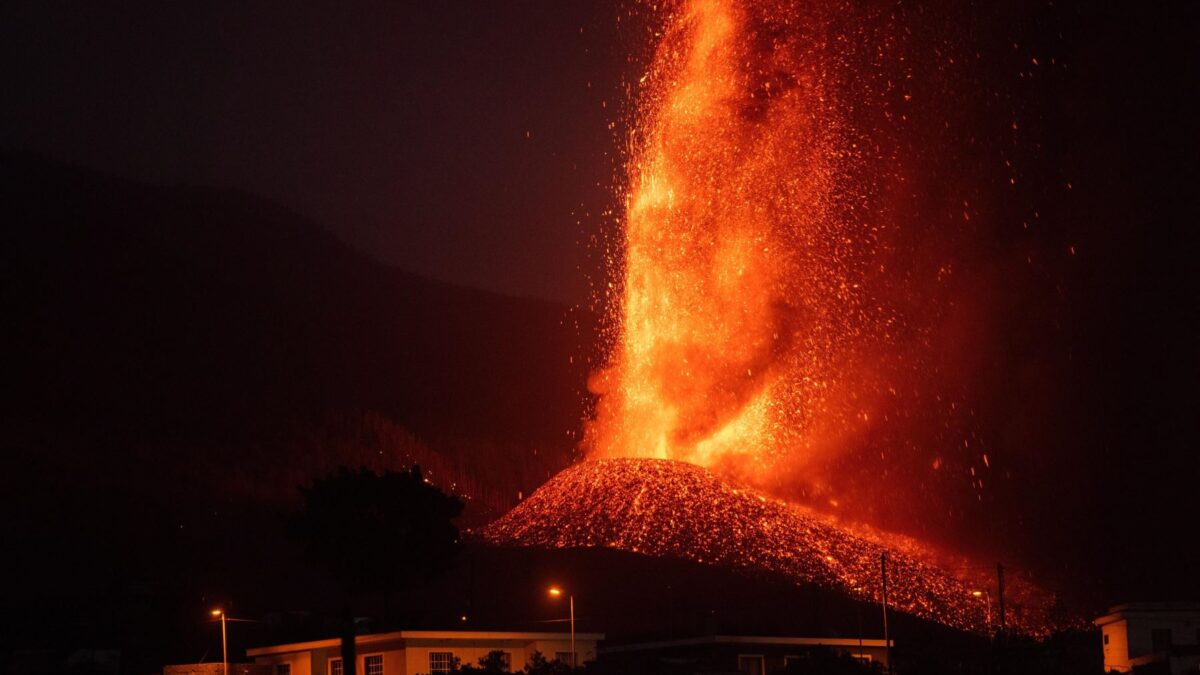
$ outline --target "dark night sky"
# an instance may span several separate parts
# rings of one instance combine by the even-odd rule
[[[0,8],[0,143],[140,180],[236,187],[268,197],[326,226],[354,247],[421,275],[513,294],[580,302],[587,300],[598,256],[586,241],[605,224],[599,212],[610,205],[622,129],[622,79],[635,65],[640,38],[618,28],[612,2],[293,3],[209,0],[181,2],[77,3],[16,2]],[[987,386],[997,393],[997,425],[1020,427],[1013,436],[1032,440],[1020,458],[1033,500],[1021,510],[1043,533],[1033,546],[1051,545],[1064,536],[1097,555],[1112,555],[1113,570],[1138,557],[1139,546],[1181,571],[1200,559],[1194,542],[1200,437],[1196,432],[1196,252],[1198,139],[1196,118],[1198,3],[1013,3],[978,33],[980,51],[998,53],[1018,41],[1071,64],[1055,85],[1026,86],[1006,64],[979,75],[1029,127],[1026,204],[996,209],[1001,213],[1037,209],[1053,222],[1019,245],[1059,256],[1013,284],[1010,314],[995,320],[998,368]],[[1047,402],[1036,405],[1003,383],[1012,364],[1025,370]],[[1024,313],[1034,297],[1064,299],[1039,317]],[[1078,247],[1078,258],[1066,258],[1067,245]],[[1004,229],[1004,246],[1018,237]],[[1003,203],[1008,193],[985,195]]]
[[[616,23],[627,6],[607,0],[546,2],[340,3],[205,2],[107,4],[15,2],[0,10],[0,50],[5,91],[0,107],[0,143],[142,180],[232,186],[264,195],[316,220],[362,251],[422,275],[515,294],[579,301],[588,295],[588,273],[597,266],[587,241],[603,224],[598,213],[611,204],[622,127],[622,77],[644,56],[645,40]],[[1186,152],[1171,152],[1170,163],[1149,166],[1137,156],[1100,156],[1093,135],[1127,139],[1162,121],[1158,107],[1177,105],[1195,88],[1179,79],[1195,72],[1195,50],[1187,47],[1197,12],[1186,3],[1038,3],[1000,12],[1000,25],[974,47],[987,51],[1007,48],[1010,42],[1036,43],[1073,64],[1068,90],[1012,102],[1032,116],[1052,116],[1086,98],[1099,104],[1081,111],[1090,118],[1044,130],[1065,148],[1065,156],[1042,159],[1072,166],[1080,180],[1101,161],[1118,163],[1095,179],[1122,176],[1106,195],[1116,210],[1137,211],[1143,188],[1179,176]],[[1011,70],[981,74],[1007,96],[1023,96]],[[1180,148],[1195,147],[1191,130],[1181,130]],[[1117,230],[1098,243],[1108,245],[1125,234]]]
[[[615,38],[614,9],[605,2],[495,3],[366,3],[206,2],[172,3],[12,3],[0,12],[5,92],[0,108],[0,143],[139,179],[236,187],[264,195],[317,220],[359,249],[422,275],[510,293],[579,301],[587,296],[587,282],[576,268],[587,263],[586,234],[575,221],[595,228],[596,217],[611,195],[613,138],[607,124],[617,117],[613,99],[626,53]]]

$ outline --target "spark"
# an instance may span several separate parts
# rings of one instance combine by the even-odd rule
[[[483,531],[496,544],[557,547],[604,547],[713,564],[772,571],[869,601],[878,599],[877,562],[885,550],[892,561],[892,599],[899,610],[969,631],[986,629],[986,610],[969,592],[989,581],[953,569],[980,566],[944,564],[949,554],[910,538],[833,518],[773,497],[803,495],[809,503],[854,517],[858,495],[842,489],[847,457],[871,458],[887,477],[899,453],[961,445],[958,456],[934,457],[930,465],[943,476],[965,477],[970,442],[953,440],[958,419],[975,413],[958,394],[939,389],[943,343],[930,338],[940,314],[935,295],[951,298],[960,270],[954,259],[930,259],[899,230],[886,195],[908,181],[893,133],[891,110],[866,111],[869,85],[914,80],[888,15],[839,3],[786,3],[779,0],[681,0],[653,5],[661,17],[653,59],[633,88],[638,98],[621,196],[624,254],[607,257],[614,275],[603,297],[613,313],[611,354],[588,385],[599,398],[581,444],[588,460],[560,474]],[[1011,624],[1030,635],[1051,630],[1046,592],[1013,580],[1009,605],[1025,607]],[[877,433],[919,413],[935,430],[929,443]],[[987,221],[987,213],[965,201],[944,212],[955,228]],[[913,115],[928,96],[902,93]],[[982,480],[970,465],[971,488],[982,492]]]
[[[841,437],[875,418],[861,407],[880,396],[856,390],[870,351],[885,338],[893,314],[861,281],[883,262],[874,255],[879,225],[870,216],[865,153],[840,104],[840,81],[853,75],[833,67],[844,55],[829,52],[836,12],[764,2],[742,3],[729,0],[690,0],[670,6],[654,60],[642,78],[624,218],[626,244],[616,354],[591,383],[601,400],[583,442],[592,457],[647,457],[687,461],[724,470],[739,478],[768,477],[779,461],[804,462],[819,448],[834,448]]]
[[[991,583],[989,568],[948,555],[916,540],[863,526],[841,523],[802,507],[763,496],[752,489],[727,483],[702,467],[678,461],[628,458],[584,461],[564,471],[529,496],[520,505],[482,530],[483,537],[493,544],[555,548],[610,548],[659,557],[675,557],[711,565],[782,573],[794,581],[834,589],[860,601],[880,600],[879,556],[886,551],[889,559],[889,601],[898,610],[967,631],[987,632],[986,607],[971,597],[970,592]],[[1020,579],[1010,579],[1005,591],[1012,630],[1041,637],[1059,627],[1049,615],[1053,596]]]

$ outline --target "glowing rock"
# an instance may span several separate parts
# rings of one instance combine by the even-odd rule
[[[483,537],[493,544],[558,548],[605,547],[653,556],[668,556],[715,565],[780,573],[797,581],[839,590],[856,599],[878,601],[880,593],[880,556],[887,552],[889,601],[895,609],[961,629],[982,632],[988,627],[988,607],[971,591],[986,586],[988,573],[976,565],[953,564],[953,568],[973,568],[956,574],[939,565],[939,553],[910,538],[843,525],[799,506],[763,497],[754,491],[727,484],[702,467],[677,461],[627,458],[586,461],[569,468],[538,489],[514,509],[482,530]],[[1009,590],[1009,628],[1039,636],[1053,629],[1049,616],[1050,596],[1029,584],[1014,581]]]

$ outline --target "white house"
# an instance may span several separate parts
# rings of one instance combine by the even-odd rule
[[[1166,663],[1170,673],[1196,672],[1200,667],[1200,603],[1156,602],[1152,603],[1130,603],[1112,607],[1107,614],[1094,620],[1094,624],[1101,629],[1105,671],[1131,672],[1135,667],[1158,663]]]
[[[357,675],[410,675],[448,673],[455,663],[474,665],[490,652],[499,651],[507,655],[511,670],[522,670],[534,653],[539,652],[547,659],[571,663],[571,637],[568,633],[459,631],[400,631],[356,636]],[[273,665],[275,675],[343,675],[339,638],[317,641],[286,644],[249,649],[246,654],[258,664]],[[580,665],[596,659],[597,645],[605,636],[599,633],[576,633],[575,638],[576,659]]]
[[[744,675],[762,675],[786,668],[794,661],[810,659],[813,649],[824,648],[848,655],[865,663],[877,663],[886,668],[889,649],[894,643],[878,639],[705,635],[696,637],[626,644],[604,647],[601,651],[604,662],[616,672],[654,673],[666,670],[702,673],[740,673]]]

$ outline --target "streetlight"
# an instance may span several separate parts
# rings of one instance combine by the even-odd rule
[[[576,666],[575,624],[574,605],[573,594],[568,594],[569,602],[570,631],[571,649],[571,666],[574,670]],[[557,587],[552,587],[548,590],[550,596],[557,598],[563,596],[563,590]]]
[[[229,675],[227,649],[226,616],[222,609],[216,608],[211,611],[212,616],[220,619],[221,625],[223,664],[224,675]]]
[[[990,635],[992,629],[990,592],[983,590],[972,590],[971,595],[976,598],[984,597],[986,600],[986,624]]]

